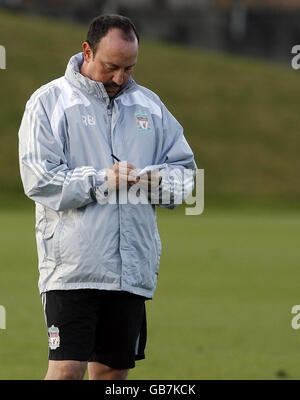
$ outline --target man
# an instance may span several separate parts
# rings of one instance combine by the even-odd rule
[[[26,195],[36,203],[36,233],[39,262],[39,290],[42,296],[49,341],[49,366],[45,379],[82,379],[88,366],[89,379],[126,379],[129,369],[135,367],[135,360],[145,358],[146,330],[145,300],[152,299],[156,287],[161,249],[161,244],[156,223],[156,210],[151,201],[162,207],[172,208],[176,206],[174,199],[175,193],[182,190],[186,170],[196,168],[192,152],[184,137],[182,128],[154,93],[136,84],[130,75],[137,62],[139,37],[135,27],[128,18],[116,15],[106,15],[95,18],[90,25],[86,41],[82,45],[83,51],[70,59],[64,76],[43,86],[34,93],[27,103],[19,133],[20,171]],[[148,201],[136,204],[122,201],[121,197],[139,186],[139,197],[144,192]],[[137,174],[146,166],[156,166],[153,173]],[[184,192],[186,196],[192,191],[192,184]]]

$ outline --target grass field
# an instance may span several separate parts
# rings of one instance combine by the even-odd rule
[[[291,306],[300,303],[299,257],[300,214],[292,211],[234,210],[205,209],[202,216],[185,216],[182,208],[176,211],[158,210],[158,219],[163,248],[158,285],[154,299],[147,303],[148,325],[148,339],[146,360],[137,362],[137,367],[128,375],[131,379],[300,379],[299,351],[300,347],[300,332],[291,328]],[[38,271],[35,245],[33,209],[16,212],[12,210],[1,210],[0,247],[1,259],[0,303],[6,307],[7,317],[7,330],[0,330],[0,379],[43,379],[47,363],[47,336],[44,324],[44,318],[37,288]]]

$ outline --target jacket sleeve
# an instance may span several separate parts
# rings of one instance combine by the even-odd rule
[[[25,194],[31,199],[54,210],[59,211],[82,207],[92,202],[105,199],[107,192],[105,191],[106,175],[106,170],[97,170],[91,166],[84,166],[73,169],[69,169],[63,149],[63,145],[59,138],[55,137],[52,131],[48,116],[40,98],[33,106],[32,103],[28,102],[24,113],[19,131],[19,160],[20,172]]]
[[[193,153],[183,134],[183,128],[163,104],[162,105],[163,142],[161,157],[160,156],[159,164],[167,163],[167,168],[161,170],[162,178],[159,186],[159,190],[155,193],[151,193],[151,201],[156,203],[160,207],[165,208],[174,209],[186,199],[192,192],[194,185],[194,178],[196,174],[197,167],[195,162]]]

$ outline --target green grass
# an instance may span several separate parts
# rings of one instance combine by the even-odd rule
[[[154,299],[147,303],[148,327],[148,340],[145,360],[136,362],[136,368],[130,372],[129,379],[277,379],[283,374],[289,379],[300,379],[300,369],[298,357],[300,332],[291,328],[291,306],[300,303],[299,263],[300,255],[299,241],[300,229],[300,214],[292,211],[234,210],[224,210],[208,207],[201,216],[185,216],[182,208],[175,211],[159,210],[158,220],[163,247],[158,284]],[[1,210],[0,244],[1,260],[0,303],[6,307],[7,317],[7,330],[0,330],[0,379],[43,379],[47,364],[47,338],[42,308],[37,287],[38,274],[34,232],[34,210],[31,206],[30,210]]]
[[[299,73],[288,67],[283,67],[257,61],[178,46],[142,40],[138,64],[134,73],[137,82],[157,92],[168,107],[184,127],[186,136],[195,154],[198,167],[205,169],[205,181],[206,197],[211,200],[226,201],[273,201],[299,204],[300,190],[297,173],[300,169],[300,160],[298,152],[300,138],[298,106],[300,102]],[[69,58],[81,49],[81,43],[85,40],[86,28],[69,22],[6,12],[0,9],[0,43],[7,48],[7,70],[0,72],[1,100],[0,117],[1,121],[0,144],[2,151],[0,155],[0,180],[2,192],[14,193],[21,190],[19,178],[17,150],[17,134],[26,101],[37,88],[53,79],[63,75]],[[15,35],[16,30],[18,34],[17,41]]]

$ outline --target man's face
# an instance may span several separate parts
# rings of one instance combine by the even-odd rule
[[[95,56],[94,56],[91,48],[87,42],[83,42],[84,62],[80,72],[94,81],[102,82],[110,98],[114,97],[125,85],[129,79],[133,69],[137,61],[138,53],[138,42],[136,38],[134,41],[129,41],[124,38],[124,33],[118,29],[111,29],[99,42]]]

